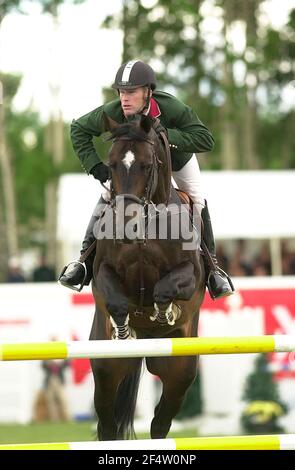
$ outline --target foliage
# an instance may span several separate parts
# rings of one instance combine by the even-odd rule
[[[12,155],[16,189],[16,198],[18,202],[19,223],[23,223],[31,217],[36,218],[44,218],[44,188],[47,180],[52,176],[54,171],[50,156],[45,153],[43,149],[44,128],[40,124],[38,117],[35,113],[29,112],[13,114],[7,117],[7,134]],[[32,138],[37,140],[29,146],[25,142],[25,135],[31,132]]]
[[[205,0],[159,0],[148,5],[146,1],[122,0],[122,8],[117,15],[105,18],[104,27],[110,28],[119,27],[123,32],[123,61],[136,57],[150,62],[157,72],[159,88],[175,94],[183,101],[194,107],[200,118],[213,132],[216,141],[215,150],[206,158],[200,158],[202,168],[221,169],[227,164],[243,169],[257,168],[266,169],[295,168],[295,143],[294,136],[295,112],[283,97],[283,92],[292,82],[294,76],[295,40],[295,10],[291,11],[287,21],[279,31],[261,19],[262,0],[212,0],[210,10]],[[43,230],[45,214],[45,188],[48,181],[56,178],[62,173],[82,171],[79,161],[73,153],[68,124],[64,124],[65,156],[62,162],[54,165],[45,143],[50,124],[43,126],[37,114],[28,110],[22,113],[13,112],[11,102],[16,93],[21,77],[11,76],[4,80],[4,95],[6,99],[6,128],[15,179],[18,221],[21,226],[22,245],[31,243],[31,233],[35,230]],[[44,12],[57,18],[61,4],[79,4],[84,0],[34,0]],[[0,5],[0,23],[6,15],[14,11],[25,13],[26,2],[19,0],[1,0]],[[231,35],[231,31],[239,24],[246,47],[238,49]],[[95,138],[94,143],[100,156],[105,159],[110,144]],[[35,144],[30,147],[25,142],[25,135],[35,135]],[[115,91],[107,89],[105,93],[105,100],[113,99]],[[226,139],[231,139],[233,145],[224,157]],[[248,158],[251,148],[255,157]],[[211,27],[207,25],[214,20]]]
[[[260,354],[257,358],[254,371],[247,378],[244,391],[242,398],[249,403],[245,408],[241,417],[241,423],[246,431],[252,433],[279,432],[283,431],[277,422],[278,418],[287,412],[287,406],[280,400],[278,388],[277,384],[273,380],[272,373],[269,371],[267,358],[265,354]]]
[[[12,100],[16,93],[22,77],[8,74],[0,74],[0,78],[3,84],[5,101],[5,129],[14,180],[14,186],[17,204],[16,210],[17,214],[17,221],[20,227],[21,239],[21,247],[28,246],[32,241],[32,234],[36,231],[44,230],[45,208],[45,189],[47,184],[52,178],[56,178],[61,174],[65,172],[81,171],[79,163],[73,152],[69,137],[69,129],[65,126],[64,130],[66,151],[65,149],[66,158],[60,167],[54,167],[51,156],[45,149],[45,143],[48,126],[42,124],[37,113],[28,110],[16,113],[11,105]]]
[[[21,13],[25,13],[25,11],[22,7],[24,3],[23,0],[1,0],[0,5],[0,21],[9,13],[15,10]],[[48,12],[52,13],[56,11],[56,8],[61,5],[68,1],[68,0],[27,0],[41,5],[43,12]],[[75,4],[81,3],[86,0],[69,0],[69,2]]]
[[[53,0],[38,0],[41,5],[42,5],[43,9],[46,12],[50,12],[51,14],[53,6],[54,7],[57,7],[65,3],[68,3],[77,4],[81,3],[86,0]]]
[[[1,131],[6,134],[7,148],[4,153],[7,164],[14,176],[14,181],[9,181],[10,188],[16,192],[17,208],[14,203],[11,208],[0,211],[0,218],[1,236],[4,237],[4,227],[8,209],[17,213],[18,232],[20,236],[20,242],[22,249],[33,242],[32,234],[38,231],[42,238],[45,232],[45,189],[48,182],[57,177],[64,171],[76,171],[80,169],[69,143],[69,139],[65,138],[67,150],[65,161],[58,167],[52,163],[52,155],[46,152],[44,142],[46,134],[46,126],[41,125],[37,114],[28,111],[17,114],[12,111],[11,103],[20,84],[21,76],[0,74],[0,78],[4,88],[4,110]],[[84,0],[34,0],[34,4],[38,3],[44,13],[48,13],[57,19],[59,6],[65,3],[79,4]],[[0,27],[5,16],[14,11],[25,14],[26,3],[21,0],[0,0]],[[0,190],[0,199],[4,198]],[[1,179],[5,177],[0,174]]]
[[[158,0],[149,8],[144,1],[124,0],[122,11],[118,15],[105,18],[104,27],[120,27],[124,33],[123,61],[138,57],[149,62],[156,69],[159,80],[159,87],[174,92],[181,99],[193,106],[206,125],[213,130],[216,142],[215,150],[204,162],[203,167],[221,169],[227,160],[234,163],[236,168],[247,169],[255,168],[272,169],[295,168],[295,159],[293,131],[295,110],[284,107],[282,96],[283,87],[289,86],[294,75],[295,37],[295,10],[291,11],[287,23],[279,30],[274,29],[271,25],[261,21],[262,0],[212,0],[210,12],[205,0],[178,0],[174,2],[167,0]],[[245,48],[237,49],[235,41],[230,35],[232,30],[239,23],[241,38],[244,27]],[[221,158],[222,149],[228,137],[234,145],[230,150],[235,153]],[[219,32],[209,28],[209,21],[214,20]],[[253,157],[248,156],[252,148]]]

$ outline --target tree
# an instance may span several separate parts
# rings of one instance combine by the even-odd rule
[[[259,433],[272,432],[281,432],[282,430],[277,422],[278,418],[287,412],[287,406],[281,400],[279,396],[278,385],[274,382],[272,373],[269,371],[267,358],[265,354],[261,354],[256,358],[254,371],[248,376],[242,398],[249,403],[242,414],[241,421],[243,426],[247,432]]]
[[[51,138],[47,140],[47,146],[46,150],[51,154],[53,163],[56,169],[60,166],[65,157],[64,146],[64,125],[61,111],[59,105],[59,83],[49,82],[49,86],[51,91],[53,107],[51,111],[51,120],[49,128],[51,134]],[[56,266],[57,262],[57,204],[57,185],[58,183],[56,178],[53,178],[47,183],[45,196],[46,200],[46,222],[47,244],[47,258],[50,264]],[[60,6],[65,3],[79,4],[84,0],[39,0],[44,13],[48,13],[52,18],[54,29],[54,34],[59,30],[59,22],[58,18]]]
[[[123,61],[136,57],[149,61],[156,71],[159,78],[159,87],[175,93],[178,97],[192,106],[213,132],[216,142],[215,149],[204,162],[203,166],[214,169],[235,167],[241,169],[294,167],[295,161],[293,130],[294,124],[294,110],[283,110],[282,89],[294,76],[294,35],[295,13],[291,11],[288,22],[278,32],[261,20],[261,8],[270,0],[215,0],[209,3],[202,0],[159,0],[150,6],[144,1],[124,0],[122,12],[115,16],[106,18],[104,25],[108,27],[120,27],[123,32]],[[231,34],[235,28],[239,28],[239,39],[244,41],[244,48],[237,49],[235,36]],[[215,38],[212,39],[214,26],[209,30],[208,22],[214,19],[216,26]]]
[[[11,101],[18,87],[19,79],[8,75],[0,74],[0,158],[0,169],[1,177],[0,204],[3,199],[3,207],[4,209],[0,215],[4,218],[0,222],[2,229],[4,244],[7,248],[7,257],[18,256],[18,236],[16,216],[16,209],[14,183],[11,159],[11,153],[7,142],[6,133],[6,113],[10,106]],[[6,261],[2,266],[7,265],[7,258]]]
[[[14,184],[10,150],[7,144],[5,106],[5,101],[2,102],[2,84],[0,79],[0,90],[1,94],[0,105],[0,164],[1,176],[0,203],[4,200],[4,211],[0,211],[0,217],[3,216],[3,220],[0,220],[0,231],[6,228],[7,254],[8,257],[18,254],[18,235],[16,211]],[[5,16],[15,10],[21,13],[25,13],[23,8],[24,2],[20,0],[2,0],[0,3],[0,28]],[[58,7],[68,0],[39,0],[34,4],[39,3],[43,12],[47,12],[57,16]],[[77,4],[84,0],[69,0],[72,3]],[[61,132],[62,125],[59,124],[59,135]],[[0,232],[1,239],[5,233]],[[56,217],[56,211],[53,216]],[[6,98],[5,89],[4,96]]]
[[[46,242],[46,223],[45,189],[49,181],[58,179],[60,175],[66,172],[76,172],[81,171],[80,164],[73,151],[69,137],[69,128],[63,123],[63,139],[65,143],[65,157],[59,165],[54,165],[51,153],[48,149],[46,141],[52,139],[52,130],[51,123],[43,125],[38,114],[29,110],[15,113],[11,108],[7,114],[7,140],[11,150],[17,205],[17,221],[19,228],[19,239],[20,249],[25,249],[33,245],[45,248]]]

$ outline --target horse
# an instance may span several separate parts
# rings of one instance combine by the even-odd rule
[[[134,340],[140,338],[197,337],[199,311],[205,294],[205,273],[200,251],[195,249],[184,250],[180,239],[144,238],[147,221],[147,205],[156,209],[161,206],[166,210],[172,195],[179,201],[175,191],[171,186],[171,159],[169,146],[166,136],[155,132],[151,118],[142,115],[136,119],[120,125],[106,117],[106,123],[113,142],[108,155],[110,174],[110,200],[107,206],[112,216],[118,216],[116,200],[121,197],[126,210],[130,205],[141,208],[142,213],[132,230],[137,229],[143,219],[144,229],[137,231],[139,235],[130,242],[124,235],[118,240],[114,236],[97,240],[95,261],[94,259],[92,289],[95,302],[95,312],[89,340]],[[194,380],[197,372],[197,356],[180,357],[166,357],[91,359],[91,366],[94,379],[94,404],[98,419],[97,436],[99,440],[134,439],[134,415],[143,359],[149,372],[162,381],[162,395],[155,409],[150,429],[151,438],[166,438],[174,418],[180,409],[187,390]],[[129,214],[117,217],[114,228],[121,228],[130,222]],[[172,217],[170,226],[174,224]]]

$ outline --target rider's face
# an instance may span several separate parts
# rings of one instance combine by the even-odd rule
[[[141,112],[146,103],[147,95],[147,88],[142,87],[134,89],[129,90],[121,89],[119,90],[119,94],[122,108],[125,116],[129,116]]]

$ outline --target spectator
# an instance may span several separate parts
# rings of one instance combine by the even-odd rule
[[[253,276],[269,276],[270,274],[266,269],[264,265],[262,264],[258,264],[254,266],[253,271]]]
[[[42,363],[42,367],[45,372],[45,377],[44,386],[47,406],[49,419],[51,421],[68,421],[70,420],[68,408],[66,401],[64,390],[65,380],[64,374],[65,370],[69,365],[69,361],[65,360],[44,360]]]
[[[227,272],[229,269],[229,261],[228,257],[225,252],[223,246],[219,243],[218,242],[217,249],[216,253],[217,255],[218,260],[219,258],[221,268],[225,271]]]
[[[256,276],[259,275],[264,275],[268,276],[271,275],[271,267],[270,254],[269,243],[265,242],[262,246],[258,255],[254,258],[253,263],[253,272],[254,270]]]
[[[284,275],[294,275],[295,273],[295,255],[294,251],[290,250],[288,243],[286,241],[282,242],[282,270]]]
[[[69,360],[44,360],[42,363],[42,367],[45,373],[44,386],[45,395],[49,420],[52,421],[69,421],[70,417],[64,391],[65,383],[65,371],[69,364]],[[52,337],[50,341],[56,341],[56,337]]]
[[[5,282],[10,283],[21,283],[26,282],[26,280],[21,270],[20,266],[19,261],[16,257],[12,257],[9,261],[8,269],[6,277]]]
[[[52,266],[48,265],[47,262],[46,258],[44,254],[42,254],[40,260],[39,266],[36,267],[33,272],[32,278],[33,282],[46,282],[55,281],[56,279],[56,275],[54,270]]]
[[[236,247],[236,249],[230,260],[229,269],[230,273],[235,276],[251,276],[253,272],[252,268],[250,264],[245,258],[245,251],[246,253],[245,245],[245,241],[240,239],[241,240],[237,240]]]

